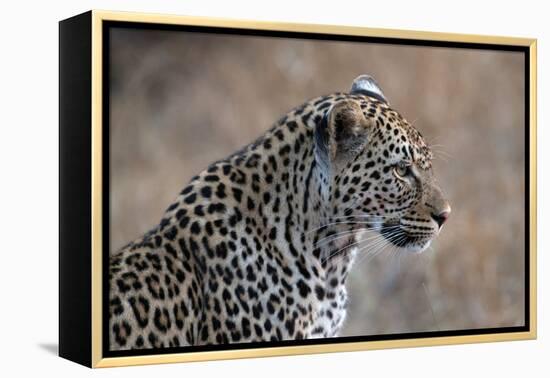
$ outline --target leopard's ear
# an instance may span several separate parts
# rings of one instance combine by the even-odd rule
[[[373,121],[366,118],[358,102],[351,100],[342,100],[334,105],[328,112],[322,121],[316,128],[315,133],[318,158],[328,164],[335,165],[340,165],[348,161],[359,153],[364,147],[368,141],[368,136],[372,128]]]
[[[374,78],[368,75],[361,75],[354,79],[350,92],[352,94],[363,94],[370,97],[373,97],[389,105],[389,103],[382,90]]]

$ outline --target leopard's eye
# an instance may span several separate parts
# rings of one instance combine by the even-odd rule
[[[395,174],[400,178],[405,178],[411,175],[411,168],[410,164],[404,163],[399,163],[401,164],[397,164],[394,169]]]

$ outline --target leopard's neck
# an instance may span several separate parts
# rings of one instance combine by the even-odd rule
[[[278,224],[284,227],[276,227],[279,233],[277,241],[282,249],[287,249],[292,257],[300,260],[304,258],[316,260],[315,264],[326,276],[327,280],[337,279],[339,283],[344,283],[355,257],[353,245],[356,241],[355,233],[349,231],[349,227],[341,224],[338,214],[341,210],[331,205],[331,172],[327,165],[316,156],[315,129],[316,123],[323,121],[320,117],[310,117],[308,122],[304,122],[298,117],[289,116],[280,122],[265,135],[259,139],[246,150],[246,157],[240,159],[245,163],[254,156],[258,157],[259,161],[256,171],[260,181],[267,184],[267,194],[258,192],[258,197],[262,202],[262,220],[267,228],[271,224]]]

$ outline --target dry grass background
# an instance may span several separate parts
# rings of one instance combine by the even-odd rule
[[[191,176],[255,139],[283,114],[311,97],[336,91],[347,91],[354,77],[362,73],[372,74],[381,85],[391,104],[421,131],[436,152],[435,172],[453,207],[452,216],[433,248],[418,256],[389,257],[384,255],[371,260],[360,259],[350,279],[350,309],[343,335],[359,335],[522,325],[524,300],[524,102],[523,56],[517,53],[475,50],[245,37],[121,29],[111,32],[111,251],[115,250],[156,225],[164,211]]]

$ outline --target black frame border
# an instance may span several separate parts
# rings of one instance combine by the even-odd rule
[[[92,251],[91,221],[92,217],[92,177],[91,173],[92,155],[92,141],[90,129],[91,123],[92,65],[92,12],[87,12],[59,22],[59,261],[59,356],[87,366],[92,365],[92,305],[91,301],[92,277],[90,266]]]

